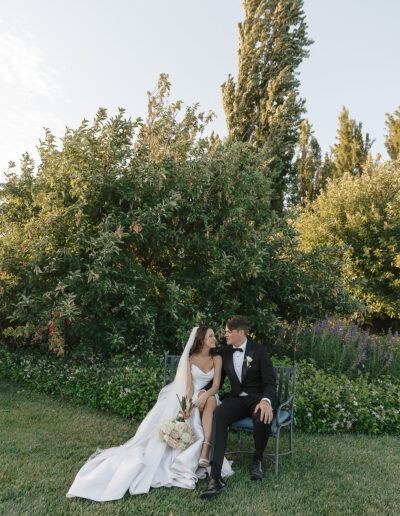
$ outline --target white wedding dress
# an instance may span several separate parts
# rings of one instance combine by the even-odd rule
[[[157,403],[142,422],[134,437],[121,446],[96,451],[81,468],[66,496],[71,497],[81,497],[101,502],[121,499],[128,489],[131,495],[147,493],[151,487],[175,487],[194,489],[198,479],[205,478],[207,469],[197,467],[204,439],[199,409],[194,408],[191,417],[185,421],[193,427],[196,437],[196,442],[184,450],[174,450],[158,437],[158,429],[163,420],[170,420],[176,418],[179,408],[175,390],[179,390],[177,380],[161,391]],[[193,364],[191,370],[194,391],[193,402],[197,399],[198,393],[214,376],[214,368],[206,373]],[[221,475],[225,477],[234,474],[230,464],[225,457]],[[177,375],[186,373],[180,361]]]

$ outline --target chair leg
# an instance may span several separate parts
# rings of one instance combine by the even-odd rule
[[[275,441],[275,476],[278,477],[279,458],[279,442],[280,430],[278,427]]]
[[[290,425],[290,455],[293,456],[293,420]]]

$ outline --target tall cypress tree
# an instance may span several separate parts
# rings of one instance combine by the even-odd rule
[[[395,111],[393,115],[386,114],[387,119],[385,124],[388,130],[385,140],[385,145],[389,155],[392,160],[396,160],[400,154],[400,105],[399,108]]]
[[[304,119],[301,124],[300,129],[300,136],[296,146],[296,163],[298,182],[298,197],[300,202],[313,199],[316,190],[315,185],[316,178],[321,165],[321,151],[320,146],[312,131],[312,127],[308,120]]]
[[[230,74],[228,79],[222,86],[223,102],[230,138],[236,140],[250,142],[258,148],[264,149],[270,162],[270,167],[274,173],[276,196],[274,207],[282,210],[284,194],[295,184],[295,167],[293,161],[299,126],[304,109],[304,101],[298,98],[299,80],[295,72],[303,59],[309,55],[308,47],[312,42],[307,35],[307,26],[303,9],[303,0],[243,0],[245,16],[243,23],[239,23],[239,64],[237,84]]]
[[[331,169],[332,177],[336,178],[341,176],[346,172],[353,174],[361,175],[365,163],[374,140],[371,140],[367,132],[364,138],[362,131],[362,122],[358,123],[349,117],[349,111],[343,106],[342,110],[339,116],[339,127],[337,133],[337,142],[330,148],[331,152],[330,160],[335,164]]]

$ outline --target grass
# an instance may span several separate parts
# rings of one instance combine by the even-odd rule
[[[122,500],[101,504],[81,499],[67,499],[65,495],[79,468],[97,447],[104,448],[122,443],[129,439],[135,431],[137,424],[117,416],[31,392],[7,380],[0,379],[0,514],[5,516],[22,515],[36,516],[81,515],[171,515],[175,516],[198,515],[300,515],[400,515],[400,440],[394,436],[370,437],[350,434],[329,436],[295,433],[295,457],[281,459],[280,478],[274,479],[272,464],[266,463],[266,478],[260,483],[252,483],[249,478],[250,456],[235,456],[234,469],[236,474],[227,480],[228,491],[209,501],[199,500],[199,491],[207,483],[203,479],[194,491],[172,488],[152,489],[149,494],[136,496],[126,495]],[[229,444],[233,448],[235,437],[232,433]]]

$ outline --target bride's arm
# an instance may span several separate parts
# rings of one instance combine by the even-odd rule
[[[193,385],[191,371],[191,362],[189,358],[187,366],[187,372],[186,391],[186,397],[190,399],[193,397],[194,390]]]
[[[213,357],[214,367],[214,375],[213,382],[211,387],[207,392],[206,390],[207,397],[209,397],[215,395],[218,391],[220,387],[221,376],[222,368],[222,357],[219,355],[217,355]]]

